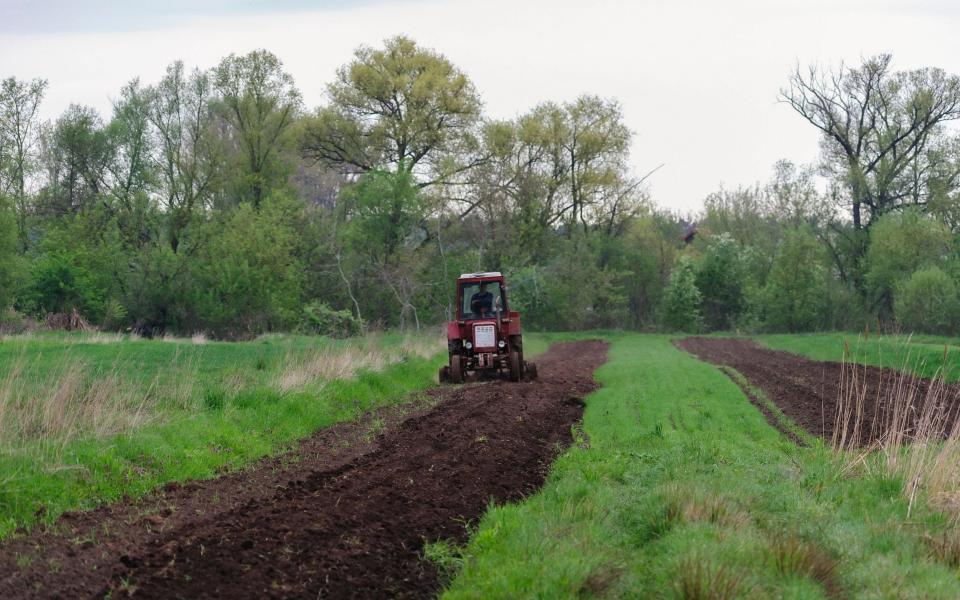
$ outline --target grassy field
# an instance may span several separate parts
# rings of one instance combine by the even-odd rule
[[[844,361],[847,351],[858,363],[913,371],[927,377],[939,375],[942,368],[948,380],[960,380],[960,349],[955,338],[930,336],[872,335],[867,337],[862,333],[831,333],[764,335],[754,336],[760,343],[768,347],[803,355],[819,360]]]
[[[908,517],[900,481],[879,472],[850,472],[831,450],[821,444],[800,448],[776,433],[723,372],[676,349],[666,336],[613,334],[610,361],[596,373],[603,387],[588,398],[581,441],[559,458],[543,491],[518,505],[491,507],[463,550],[439,542],[428,547],[428,555],[446,567],[452,577],[446,598],[543,597],[821,598],[826,597],[895,598],[954,598],[959,596],[957,537],[946,516],[919,504]],[[802,338],[795,343],[828,351],[839,337]],[[789,338],[764,338],[765,343],[787,345]]]
[[[0,537],[39,520],[50,522],[65,510],[88,507],[127,496],[137,497],[169,481],[210,477],[278,450],[322,427],[356,417],[372,408],[405,399],[410,392],[433,385],[443,344],[435,334],[414,339],[388,335],[346,341],[302,336],[268,336],[246,343],[211,342],[201,339],[147,340],[100,334],[44,334],[0,339]]]

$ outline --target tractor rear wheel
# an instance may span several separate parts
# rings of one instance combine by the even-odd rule
[[[519,351],[515,350],[511,350],[509,353],[509,362],[510,380],[515,382],[520,381],[522,373],[521,372],[522,360]]]
[[[450,355],[450,363],[449,370],[451,382],[457,384],[464,382],[464,373],[462,361],[462,356],[458,354]]]

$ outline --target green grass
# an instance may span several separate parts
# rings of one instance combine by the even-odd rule
[[[464,548],[455,553],[445,544],[432,545],[427,553],[455,575],[444,596],[448,598],[699,597],[817,598],[846,596],[864,598],[954,598],[960,596],[960,584],[948,544],[932,545],[924,539],[948,530],[946,517],[921,505],[907,518],[907,506],[901,495],[901,482],[879,473],[843,473],[835,455],[821,444],[799,449],[771,428],[726,374],[676,349],[667,336],[611,334],[610,361],[596,372],[603,387],[588,397],[582,428],[590,443],[569,448],[555,463],[543,491],[517,505],[491,506]]]
[[[845,348],[848,347],[858,363],[914,371],[926,377],[935,376],[945,365],[947,378],[953,381],[960,379],[960,350],[954,338],[929,336],[873,335],[866,337],[861,333],[832,333],[760,335],[753,337],[767,347],[794,353],[825,361],[844,361]]]
[[[273,336],[251,342],[199,344],[132,339],[94,343],[89,336],[43,335],[3,340],[0,344],[0,385],[16,361],[24,362],[32,377],[27,383],[39,385],[45,376],[53,376],[64,362],[80,361],[88,378],[118,374],[151,390],[154,381],[196,376],[198,382],[190,388],[191,399],[173,404],[157,397],[150,420],[117,435],[53,438],[23,436],[0,446],[0,538],[39,521],[50,523],[65,510],[82,509],[126,497],[138,497],[170,481],[213,477],[225,469],[236,469],[256,459],[288,448],[293,442],[331,424],[355,418],[369,410],[407,398],[410,393],[434,384],[440,356],[425,358],[402,353],[402,336],[384,336],[375,340],[396,362],[379,372],[359,370],[354,377],[314,383],[285,393],[273,383],[291,361],[328,349],[341,350],[367,342],[360,340],[335,341],[322,338]]]

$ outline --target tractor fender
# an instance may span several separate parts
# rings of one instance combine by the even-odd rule
[[[460,328],[457,322],[447,322],[447,337],[448,341],[458,340],[461,339]]]

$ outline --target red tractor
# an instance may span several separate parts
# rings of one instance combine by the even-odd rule
[[[496,374],[506,372],[511,381],[536,378],[536,368],[534,364],[525,362],[523,356],[520,313],[508,310],[507,289],[502,274],[498,272],[462,274],[457,281],[457,299],[456,320],[447,324],[449,364],[441,368],[439,377],[441,382],[463,383],[470,372]]]

